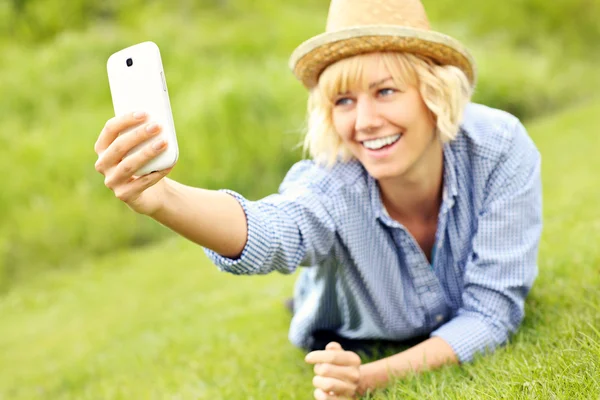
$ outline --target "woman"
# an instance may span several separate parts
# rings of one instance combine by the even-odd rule
[[[536,259],[541,227],[540,155],[520,122],[505,112],[469,103],[476,79],[475,66],[469,54],[456,40],[430,30],[423,7],[418,0],[332,0],[326,32],[300,45],[291,56],[292,71],[309,90],[309,125],[305,145],[312,158],[294,165],[277,193],[254,203],[231,191],[210,191],[186,186],[166,178],[169,170],[137,178],[130,174],[165,148],[163,143],[148,145],[144,152],[122,159],[129,149],[156,134],[161,128],[148,122],[142,112],[110,119],[96,142],[97,170],[106,177],[105,184],[135,211],[149,216],[202,246],[220,269],[236,274],[292,273],[299,265],[305,266],[296,285],[290,339],[295,345],[311,350],[305,361],[315,365],[315,399],[351,398],[408,372],[471,360],[476,353],[492,350],[505,343],[522,322],[525,300],[537,273]],[[359,355],[340,346],[367,340],[403,341],[425,336],[429,337],[397,355],[362,365]],[[134,133],[119,136],[120,132],[134,125],[141,125]]]

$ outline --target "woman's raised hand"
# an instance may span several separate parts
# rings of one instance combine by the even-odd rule
[[[104,184],[114,192],[115,196],[124,202],[135,211],[141,214],[152,215],[162,207],[166,185],[164,178],[173,168],[155,172],[139,177],[134,175],[138,169],[165,150],[167,146],[166,140],[159,140],[151,141],[133,154],[125,157],[130,150],[137,145],[157,135],[162,128],[155,123],[146,123],[147,115],[141,111],[112,118],[106,122],[95,144],[94,149],[98,156],[94,168],[105,177]],[[123,135],[122,132],[136,125],[140,125]]]

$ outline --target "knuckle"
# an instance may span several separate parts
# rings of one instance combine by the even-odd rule
[[[104,132],[110,132],[113,128],[115,124],[116,117],[114,117],[107,120],[102,130]]]
[[[114,191],[118,189],[119,185],[114,173],[111,174],[107,175],[106,174],[104,181],[105,186],[114,192]]]
[[[150,186],[152,178],[150,175],[152,174],[147,174],[137,178],[136,181],[140,188],[143,188],[144,190],[148,187]]]
[[[140,178],[142,184],[145,185],[149,184],[154,178],[156,176],[152,174],[147,174]]]
[[[145,129],[145,125],[144,125],[134,130],[136,131],[131,135],[136,143],[138,143],[146,139],[148,134]]]
[[[322,375],[323,371],[323,369],[322,364],[315,364],[313,370],[315,375]]]
[[[98,159],[95,163],[94,166],[95,170],[100,173],[102,173],[104,169],[104,166],[102,161],[100,160],[102,159]]]
[[[350,352],[350,360],[351,365],[359,365],[361,364],[361,360],[357,353]]]
[[[329,379],[324,379],[321,385],[321,387],[324,391],[328,392],[333,391],[335,387],[333,381]]]
[[[360,372],[356,369],[351,373],[351,377],[352,383],[357,384],[360,380]]]
[[[332,369],[333,369],[331,364],[321,364],[321,371],[320,375],[328,375],[332,373]]]
[[[152,145],[149,145],[148,147],[147,145],[144,151],[144,155],[148,158],[153,158],[157,152]]]
[[[146,129],[147,126],[150,126],[148,125],[147,125],[139,128],[137,131],[138,142],[144,141],[145,140],[152,136],[152,132],[148,132]]]
[[[324,392],[323,392],[318,388],[316,388],[313,393],[313,396],[315,400],[322,400],[327,398],[325,397],[324,396]]]
[[[124,202],[125,202],[128,200],[129,196],[128,192],[127,192],[124,190],[120,189],[115,191],[115,196],[120,200]]]
[[[121,169],[124,174],[129,174],[133,172],[133,166],[129,163],[123,162],[121,166]]]
[[[123,146],[120,140],[115,140],[113,143],[113,149],[114,153],[119,154],[121,154],[123,151]]]
[[[312,382],[314,387],[321,389],[326,392],[330,392],[334,389],[334,385],[332,380],[321,376],[314,376]]]
[[[327,390],[327,383],[328,385],[326,378],[319,376],[314,376],[312,382],[314,387],[319,388],[325,390]]]

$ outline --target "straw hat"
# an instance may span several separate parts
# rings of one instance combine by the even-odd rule
[[[465,47],[456,40],[446,35],[431,30],[425,10],[420,0],[331,0],[325,33],[316,36],[304,42],[295,49],[290,58],[289,65],[296,77],[309,89],[317,85],[319,76],[327,66],[341,59],[360,54],[381,51],[405,51],[426,56],[443,65],[452,65],[462,69],[474,88],[476,80],[476,68],[474,60]]]

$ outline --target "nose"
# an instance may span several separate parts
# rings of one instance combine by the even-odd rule
[[[383,125],[383,121],[379,114],[374,100],[369,97],[358,97],[356,105],[356,113],[355,128],[356,132],[362,132],[369,133],[375,131]]]

